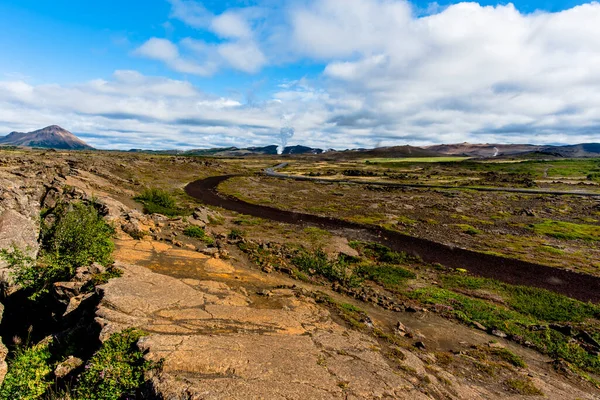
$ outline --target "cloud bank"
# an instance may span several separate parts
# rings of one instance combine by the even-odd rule
[[[134,71],[118,71],[109,79],[63,85],[33,85],[21,80],[0,81],[0,129],[27,129],[58,123],[75,132],[92,133],[88,142],[100,147],[155,148],[264,145],[277,143],[283,115],[294,115],[290,122],[296,132],[292,142],[314,146],[340,148],[378,145],[482,142],[574,143],[600,140],[600,3],[593,2],[559,12],[522,14],[513,5],[483,6],[476,3],[461,3],[424,15],[408,2],[395,0],[318,0],[286,2],[285,8],[273,8],[270,3],[250,7],[229,9],[217,16],[199,2],[188,0],[170,0],[172,8],[169,17],[216,38],[210,42],[187,36],[176,41],[155,37],[146,39],[131,55],[162,64],[183,75],[178,80],[144,76]],[[242,105],[237,99],[211,96],[184,79],[187,75],[226,76],[228,71],[253,75],[267,67],[284,69],[306,62],[323,66],[319,79],[284,82],[260,101]]]

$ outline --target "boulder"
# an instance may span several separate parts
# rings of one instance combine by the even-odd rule
[[[83,361],[79,358],[70,355],[67,359],[56,366],[54,373],[57,378],[64,378],[76,369],[83,365]]]
[[[15,246],[26,252],[32,257],[36,255],[38,247],[37,240],[39,233],[37,224],[31,219],[11,209],[0,212],[0,249],[7,249]],[[8,271],[6,269],[7,265],[4,261],[0,260],[0,281],[6,282],[9,281]]]
[[[85,282],[57,282],[53,284],[53,293],[55,298],[61,303],[65,304],[69,304],[70,300],[74,297],[79,295],[82,288],[85,284]]]

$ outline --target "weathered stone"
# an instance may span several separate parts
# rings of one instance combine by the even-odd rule
[[[483,325],[480,323],[476,321],[473,321],[472,323],[474,327],[478,329],[483,331],[487,331],[487,328]]]
[[[78,368],[83,365],[83,360],[73,356],[69,356],[66,360],[57,365],[54,371],[55,376],[60,379],[65,377]]]
[[[500,330],[495,329],[491,331],[491,334],[498,337],[502,338],[506,338],[508,335],[502,331]]]
[[[75,311],[84,303],[95,295],[94,293],[84,293],[70,298],[66,309],[64,313],[63,312],[63,317],[68,317]]]
[[[206,248],[201,251],[202,253],[206,255],[213,256],[219,253],[219,249],[215,247],[209,247],[211,248]]]
[[[60,302],[64,304],[68,304],[71,298],[79,295],[81,289],[85,283],[83,282],[55,282],[53,285],[53,289],[55,298]]]

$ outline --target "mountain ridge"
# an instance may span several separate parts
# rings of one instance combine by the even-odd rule
[[[29,147],[48,148],[63,150],[92,150],[93,148],[73,134],[57,125],[52,125],[35,131],[29,132],[16,132],[14,131],[3,137],[0,137],[0,145],[21,146]]]

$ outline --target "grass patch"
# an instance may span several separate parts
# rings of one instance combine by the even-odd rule
[[[490,290],[500,295],[512,309],[538,320],[552,322],[581,322],[587,319],[600,317],[600,306],[575,300],[565,296],[544,289],[506,284],[495,280],[461,274],[449,274],[441,277],[442,285],[448,289],[454,289],[461,288],[471,290]]]
[[[315,227],[308,227],[303,229],[303,233],[307,235],[307,239],[312,243],[317,243],[323,241],[323,240],[331,238],[332,234],[329,231]]]
[[[509,350],[505,348],[491,348],[487,350],[490,354],[516,367],[522,368],[526,368],[527,366],[523,359]]]
[[[185,211],[178,207],[175,199],[170,193],[161,189],[153,188],[144,190],[140,195],[133,198],[144,205],[144,212],[148,214],[160,214],[168,216],[176,216],[183,215]]]
[[[535,386],[531,380],[527,378],[517,378],[513,379],[508,379],[505,383],[508,388],[517,393],[521,395],[532,396],[544,396],[543,392]]]
[[[540,251],[551,254],[560,255],[564,255],[565,253],[566,252],[562,250],[551,246],[543,245],[538,248]]]
[[[390,290],[397,290],[403,286],[407,280],[416,278],[416,274],[411,271],[401,267],[387,264],[381,265],[365,264],[367,265],[361,265],[356,272],[362,277],[373,281]]]
[[[455,224],[456,227],[460,228],[462,232],[471,235],[477,235],[483,233],[482,231],[470,225],[466,224]]]
[[[600,241],[600,226],[585,224],[580,224],[551,220],[547,219],[540,223],[531,225],[531,227],[535,233],[552,237],[559,239],[568,240]]]
[[[356,241],[352,241],[348,244],[363,256],[375,262],[394,264],[401,264],[418,261],[415,257],[410,256],[403,252],[395,252],[386,246],[376,243],[371,243]]]
[[[193,238],[199,239],[208,244],[213,244],[214,240],[209,236],[206,233],[203,229],[199,227],[194,225],[189,225],[183,232],[185,236]]]
[[[407,294],[411,298],[436,306],[441,314],[455,318],[467,324],[477,321],[490,329],[498,329],[521,341],[529,341],[539,350],[556,359],[563,359],[584,370],[596,373],[600,372],[600,358],[586,351],[569,337],[550,329],[539,331],[529,330],[530,326],[543,324],[549,321],[577,322],[598,315],[598,306],[584,303],[541,289],[529,288],[500,284],[481,278],[466,277],[463,285],[459,285],[460,277],[452,277],[455,287],[460,286],[472,289],[496,289],[506,298],[507,306],[493,304],[480,299],[476,299],[445,289],[430,287],[415,290]],[[448,279],[444,279],[444,286],[450,286]]]

